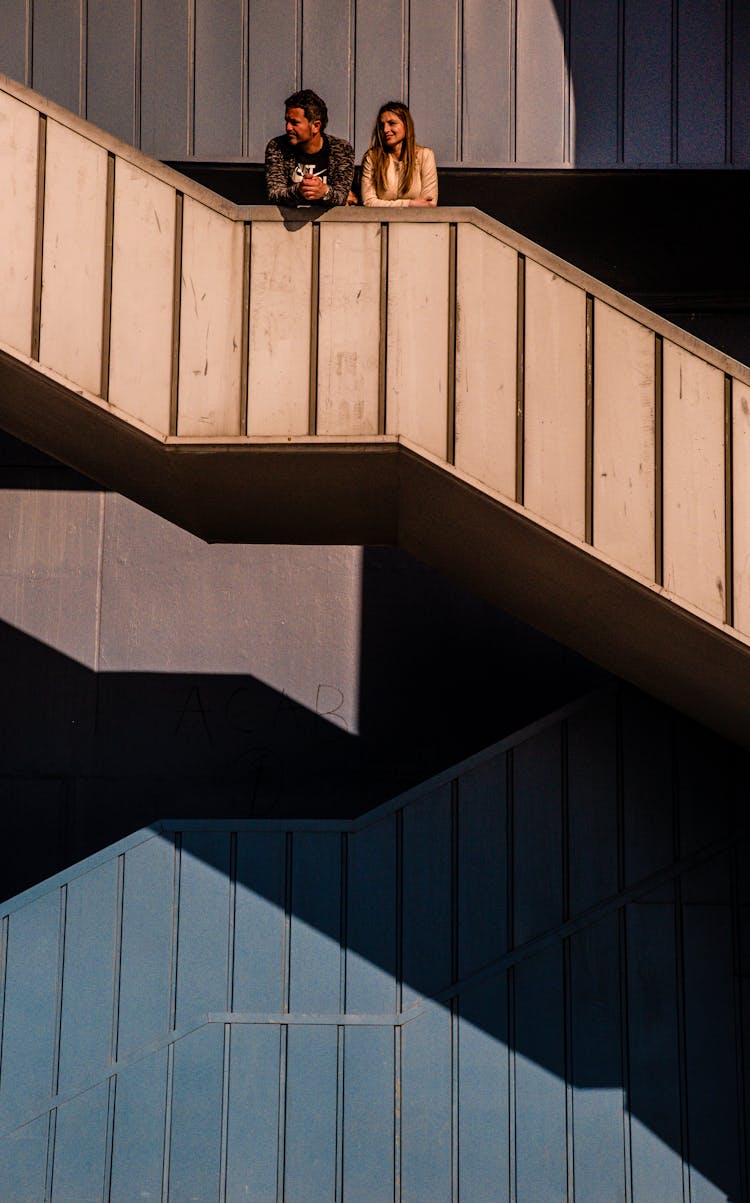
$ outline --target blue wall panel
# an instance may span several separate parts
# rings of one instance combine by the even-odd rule
[[[354,823],[185,823],[126,841],[0,909],[0,1199],[5,1203],[42,1199],[65,1200],[107,1199],[128,1203],[138,1197],[189,1200],[321,1201],[439,1203],[460,1197],[473,1203],[592,1203],[604,1199],[714,1201],[742,1198],[747,1134],[737,1096],[747,1097],[748,854],[729,822],[746,773],[731,749],[627,690],[607,690]]]

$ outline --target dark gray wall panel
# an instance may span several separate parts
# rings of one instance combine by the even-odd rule
[[[572,91],[572,159],[576,166],[583,167],[617,161],[619,146],[619,83],[621,71],[619,56],[619,0],[571,0],[571,21],[570,73],[573,82]]]
[[[209,933],[222,923],[229,912],[230,898],[229,890],[230,842],[227,834],[210,832],[190,832],[183,839],[180,875],[180,911],[178,945],[176,1004],[176,1025],[185,1024],[206,1012],[226,1010],[228,1003],[228,949],[226,944],[211,940]]]
[[[110,0],[88,0],[86,87],[86,118],[126,141],[137,143],[140,135],[136,109],[136,60],[137,32],[135,24],[136,5],[112,4]]]
[[[389,1029],[351,1026],[346,1029],[344,1036],[345,1064],[344,1091],[344,1161],[343,1165],[344,1197],[348,1203],[371,1203],[375,1200],[391,1200],[394,1191],[393,1178],[394,1111],[393,1102],[394,1060],[394,1038]]]
[[[750,6],[746,3],[735,3],[733,7],[732,20],[731,64],[732,145],[731,150],[732,161],[736,166],[750,166]]]
[[[563,917],[563,894],[561,840],[562,828],[562,773],[561,730],[553,726],[543,731],[514,751],[513,760],[513,857],[527,866],[525,874],[514,876],[513,918],[514,922],[514,943],[521,944],[556,926]]]
[[[514,111],[514,57],[512,36],[514,12],[513,0],[499,0],[491,5],[479,0],[463,0],[463,78],[462,157],[471,162],[491,164],[512,161],[513,155],[511,140]]]
[[[410,0],[408,103],[414,117],[418,141],[434,150],[438,161],[449,161],[459,157],[457,142],[457,0]]]
[[[22,82],[26,82],[26,39],[27,35],[26,0],[4,0],[2,18],[0,25],[0,71]]]
[[[311,88],[323,97],[328,109],[331,134],[349,139],[351,135],[350,68],[352,44],[352,0],[305,0],[302,33],[302,86]]]
[[[107,1133],[108,1083],[102,1083],[70,1100],[58,1109],[55,1135],[51,1203],[71,1203],[75,1200],[98,1200],[101,1196],[105,1167]]]
[[[356,15],[355,70],[355,120],[354,135],[357,154],[360,158],[368,146],[378,110],[384,101],[405,99],[405,57],[406,47],[403,37],[405,25],[405,0],[383,0],[378,4],[359,4]],[[418,130],[418,138],[423,136]]]
[[[250,4],[249,13],[249,146],[248,151],[251,161],[262,162],[266,144],[273,137],[284,132],[284,99],[300,87],[297,5],[295,0],[280,5],[274,0],[258,0]]]
[[[678,159],[684,164],[707,164],[725,159],[727,36],[727,6],[724,0],[680,0],[678,34]]]
[[[337,1032],[333,1026],[295,1026],[288,1029],[286,1091],[286,1131],[283,1198],[293,1203],[327,1203],[335,1197],[337,1130]]]
[[[193,101],[189,70],[190,53],[189,38],[188,0],[141,0],[141,150],[165,158],[180,159],[192,155],[191,130]]]
[[[586,711],[571,718],[567,728],[569,867],[569,903],[571,914],[575,914],[616,893],[618,888],[618,846],[617,721],[615,699],[611,699],[595,711]]]
[[[0,1179],[3,1183],[9,1199],[44,1199],[47,1162],[49,1115],[44,1115],[0,1140]]]
[[[197,157],[219,159],[243,155],[244,84],[247,74],[243,43],[243,20],[244,0],[196,0],[195,13],[195,114],[194,153]]]
[[[162,1184],[167,1080],[167,1050],[161,1050],[152,1057],[139,1060],[126,1067],[118,1074],[115,1105],[119,1121],[113,1140],[110,1203],[131,1203],[133,1197],[147,1199],[160,1197]],[[123,1139],[123,1133],[132,1133],[132,1139]]]
[[[565,36],[556,8],[549,0],[526,0],[518,5],[516,45],[516,161],[520,164],[536,162],[547,164],[560,163],[566,161],[565,144],[567,75],[565,59]]]
[[[224,1064],[224,1025],[213,1025],[196,1030],[175,1043],[172,1091],[170,1165],[170,1198],[212,1200],[218,1198],[221,1136],[221,1106]]]
[[[284,960],[286,876],[286,840],[283,833],[240,834],[237,844],[237,879],[235,912],[233,1009],[243,1011],[279,1011],[284,1006]]]
[[[227,1203],[233,1199],[254,1199],[276,1203],[276,1163],[278,1150],[280,1029],[271,1025],[235,1025],[231,1031],[228,1129],[227,1140]]]
[[[626,162],[645,165],[670,163],[672,156],[672,68],[672,0],[628,0],[625,9],[624,120],[624,153]]]
[[[34,88],[67,108],[78,112],[80,101],[81,35],[80,0],[34,0],[33,7],[32,77],[31,84]]]

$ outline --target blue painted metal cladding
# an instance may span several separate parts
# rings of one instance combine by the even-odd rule
[[[579,704],[354,823],[191,823],[144,831],[7,904],[0,911],[0,1199],[3,1203],[151,1199],[311,1203],[526,1203],[742,1199],[748,1197],[743,1017],[749,1005],[740,957],[749,945],[747,859],[734,792],[747,767],[734,750],[628,691],[611,691]]]

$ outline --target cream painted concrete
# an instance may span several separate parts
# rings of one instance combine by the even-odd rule
[[[586,403],[586,297],[584,291],[529,259],[526,268],[525,403],[525,426],[524,501],[529,510],[548,519],[577,538],[583,538],[585,527]]]
[[[669,592],[687,600],[717,619],[723,618],[725,612],[724,475],[724,375],[714,367],[669,342],[664,343],[663,491],[664,563],[664,585]]]
[[[309,425],[311,311],[312,295],[312,226],[308,223],[292,232],[277,224],[254,224],[252,230],[250,276],[250,307],[247,432],[254,435],[298,435],[308,433]]]
[[[187,436],[240,435],[243,271],[243,227],[186,196],[183,212],[182,268],[177,434]]]
[[[389,229],[388,284],[388,344],[386,386],[386,433],[401,434],[434,454],[445,457],[447,450],[448,343],[449,307],[448,287],[449,267],[449,225],[443,224],[418,226],[392,222]]]
[[[653,576],[655,563],[654,487],[655,467],[655,339],[652,331],[597,300],[594,315],[594,393],[593,544],[619,562],[644,576]]]
[[[161,180],[118,158],[115,173],[115,193],[109,398],[112,403],[156,431],[169,433],[172,371],[175,228],[175,191]]]
[[[101,379],[107,183],[107,151],[51,119],[47,123],[40,345],[40,362],[94,393],[100,393]]]
[[[381,223],[372,222],[358,225],[322,225],[320,229],[317,403],[317,433],[339,435],[376,434],[378,430],[379,394],[381,246]]]
[[[518,255],[513,249],[469,224],[461,224],[457,231],[456,378],[455,462],[458,467],[506,497],[515,498],[516,476],[516,392]]]
[[[37,206],[37,172],[39,113],[34,109],[0,90],[0,245],[0,278],[4,282],[0,292],[0,341],[26,354],[30,354],[32,341],[36,212]]]

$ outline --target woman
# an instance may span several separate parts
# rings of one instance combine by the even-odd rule
[[[437,171],[433,150],[416,144],[413,120],[407,107],[400,102],[388,101],[379,110],[370,146],[363,159],[361,188],[362,200],[365,206],[425,207],[437,205],[438,188]]]

